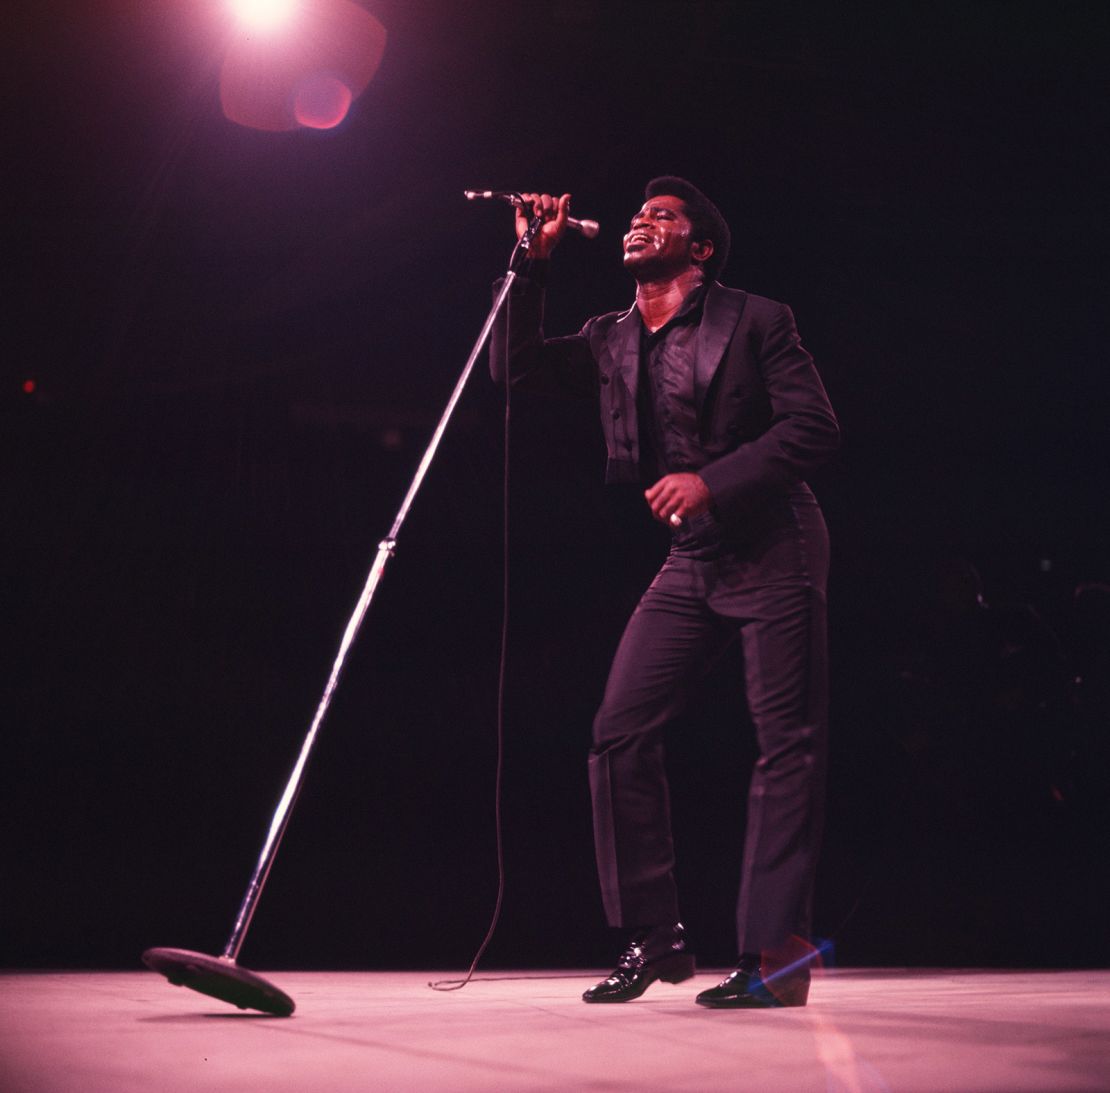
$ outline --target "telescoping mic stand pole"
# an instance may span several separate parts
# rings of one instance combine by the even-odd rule
[[[297,759],[271,821],[268,834],[240,906],[230,937],[219,957],[175,948],[150,948],[143,953],[143,962],[176,985],[182,985],[245,1009],[251,1008],[279,1016],[290,1016],[296,1007],[292,998],[265,979],[238,964],[237,958],[299,793],[309,759],[343,669],[346,656],[355,639],[387,563],[395,551],[398,535],[433,459],[453,413],[535,235],[543,222],[541,214],[533,215],[511,256],[508,271],[386,538],[381,541],[361,595],[345,629],[331,672]]]

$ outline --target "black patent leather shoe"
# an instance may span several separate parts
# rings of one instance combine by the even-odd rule
[[[790,968],[768,974],[757,959],[742,957],[736,969],[719,984],[698,994],[695,999],[697,1004],[712,1008],[775,1008],[803,1006],[807,1003],[810,976],[808,967]]]
[[[620,958],[617,967],[610,976],[583,994],[583,1001],[590,1003],[622,1003],[639,998],[655,980],[671,983],[681,983],[695,974],[695,957],[687,951],[684,926],[680,923],[635,933]]]

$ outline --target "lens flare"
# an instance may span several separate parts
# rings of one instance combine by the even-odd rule
[[[296,91],[294,98],[294,115],[298,123],[306,128],[329,129],[340,124],[346,116],[353,98],[350,89],[338,78],[325,74],[315,74],[303,81]]]
[[[279,33],[259,33],[244,25],[230,41],[220,74],[220,99],[225,116],[234,123],[259,130],[278,131],[301,128],[330,129],[343,122],[354,100],[364,91],[380,65],[388,36],[380,22],[351,0],[280,0],[290,15]],[[279,0],[237,0],[272,19]]]

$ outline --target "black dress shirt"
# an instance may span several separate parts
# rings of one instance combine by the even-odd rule
[[[699,442],[694,384],[696,340],[702,317],[705,289],[703,284],[689,292],[676,314],[662,327],[653,333],[644,324],[641,316],[639,407],[642,465],[651,483],[666,474],[696,471],[710,459]]]

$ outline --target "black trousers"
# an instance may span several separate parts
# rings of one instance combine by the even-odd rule
[[[710,547],[679,538],[627,624],[612,665],[603,701],[596,717],[589,765],[598,867],[606,917],[611,926],[637,927],[676,922],[680,917],[674,874],[674,852],[663,744],[664,729],[682,710],[690,687],[720,643],[739,636],[742,645],[747,701],[760,752],[751,777],[737,910],[738,952],[756,952],[781,946],[792,934],[806,937],[810,928],[813,882],[822,829],[827,739],[826,595],[829,540],[819,508],[807,492],[781,504],[756,539],[742,544],[721,543]]]

